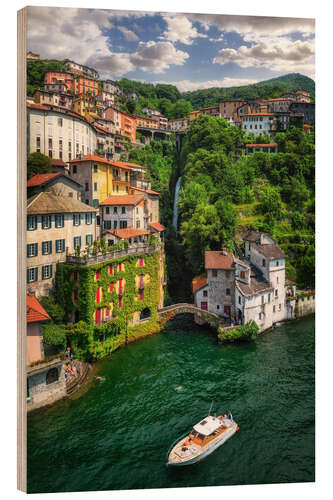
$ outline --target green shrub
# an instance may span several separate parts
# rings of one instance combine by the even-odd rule
[[[65,335],[63,327],[61,325],[57,325],[53,323],[50,323],[43,326],[43,342],[48,345],[55,345],[63,347],[65,347],[66,343],[66,335]]]
[[[223,331],[220,327],[218,336],[219,340],[224,343],[242,341],[250,341],[256,339],[259,332],[259,328],[257,324],[252,320],[251,321],[242,326],[225,331]]]

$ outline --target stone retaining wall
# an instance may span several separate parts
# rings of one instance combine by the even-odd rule
[[[300,318],[315,313],[315,296],[314,294],[310,294],[306,296],[301,296],[297,297],[296,304],[296,318]]]

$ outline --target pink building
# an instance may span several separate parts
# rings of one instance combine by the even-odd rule
[[[29,365],[33,362],[40,360],[44,358],[44,353],[42,340],[43,336],[42,329],[43,324],[51,319],[50,317],[34,295],[27,295],[27,303],[26,307],[27,315],[27,364]]]

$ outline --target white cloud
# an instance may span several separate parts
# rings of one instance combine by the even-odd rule
[[[196,14],[187,14],[190,20],[199,22],[206,30],[208,26],[216,26],[226,32],[235,32],[243,36],[245,40],[249,37],[249,39],[257,39],[264,35],[275,35],[281,36],[297,32],[309,34],[314,33],[315,27],[315,23],[314,19],[276,17],[254,16],[245,16]]]
[[[224,40],[224,37],[222,33],[218,38],[209,38],[209,41],[212,42],[219,42]]]
[[[183,65],[190,54],[180,50],[177,50],[171,42],[157,41],[159,42],[151,41],[146,42],[139,42],[136,53],[130,54],[130,61],[137,67],[146,71],[151,71],[154,73],[160,73],[167,69],[172,65]]]
[[[189,80],[174,81],[168,82],[164,81],[154,82],[155,83],[165,83],[175,85],[181,93],[182,92],[193,91],[201,89],[205,89],[215,87],[221,88],[222,87],[226,87],[239,86],[251,84],[255,83],[259,80],[252,79],[240,78],[232,78],[226,77],[221,80],[211,80],[199,82],[193,82]]]
[[[124,37],[127,41],[138,41],[139,39],[139,37],[132,31],[122,26],[118,26],[118,30],[119,30],[123,33]]]
[[[161,39],[166,39],[172,42],[180,42],[187,45],[192,45],[196,38],[207,38],[207,35],[201,33],[194,27],[192,23],[186,15],[180,14],[163,14],[162,16],[167,24],[167,30],[162,34]]]
[[[232,48],[225,48],[221,49],[213,60],[213,63],[224,64],[231,62],[235,63],[241,67],[261,67],[268,68],[274,71],[286,71],[290,72],[295,71],[303,71],[305,68],[313,72],[314,46],[314,40],[300,40],[292,41],[285,37],[276,37],[269,36],[262,37],[260,41],[249,47],[242,45],[236,50]]]

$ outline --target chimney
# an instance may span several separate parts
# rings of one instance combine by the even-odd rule
[[[222,255],[227,256],[227,249],[226,248],[222,248]]]

